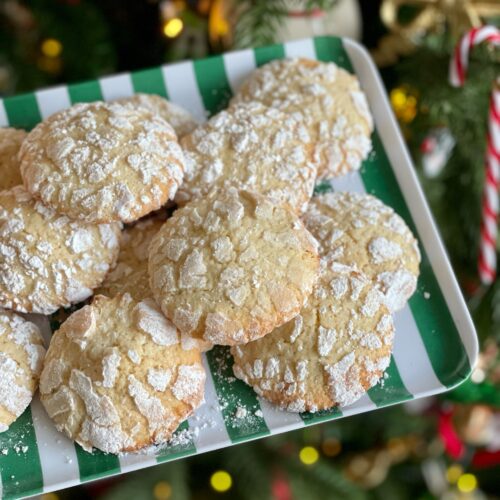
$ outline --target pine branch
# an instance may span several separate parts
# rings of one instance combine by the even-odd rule
[[[239,14],[235,29],[235,41],[234,46],[237,48],[245,48],[271,44],[276,41],[276,34],[286,20],[289,8],[289,3],[284,0],[235,0],[239,8]],[[338,0],[308,0],[305,6],[305,10],[310,10],[317,8],[324,10],[328,10],[334,7]]]

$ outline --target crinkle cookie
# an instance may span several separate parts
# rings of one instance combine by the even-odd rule
[[[326,63],[300,58],[272,61],[253,72],[243,84],[233,99],[232,104],[251,101],[257,101],[290,114],[302,120],[316,145],[315,158],[318,163],[318,175],[322,178],[335,177],[360,168],[362,160],[366,158],[372,148],[370,136],[373,129],[373,121],[363,92],[356,77],[333,63]]]
[[[203,197],[213,188],[234,185],[274,198],[278,202],[287,202],[298,214],[304,211],[312,195],[318,167],[313,162],[313,147],[305,127],[288,115],[258,103],[248,103],[235,106],[216,115],[181,141],[186,156],[186,169],[184,181],[177,193],[176,200],[180,205],[191,199]]]
[[[7,191],[0,192],[0,306],[21,312],[52,313],[58,309],[84,300],[92,294],[92,290],[101,284],[107,272],[113,267],[119,252],[119,240],[121,225],[118,223],[94,225],[72,220],[65,216],[59,214],[37,201],[20,185]]]
[[[234,359],[233,371],[236,376],[253,387],[258,394],[285,410],[296,412],[324,410],[337,405],[345,406],[354,402],[379,381],[390,362],[394,333],[392,317],[383,302],[381,295],[370,280],[362,274],[339,271],[335,262],[328,258],[322,258],[320,279],[306,305],[299,315],[264,338],[231,349]]]
[[[143,108],[132,109],[115,103],[94,102],[76,105],[55,114],[35,127],[26,138],[20,150],[21,172],[26,187],[34,196],[59,212],[76,219],[97,223],[105,223],[115,221],[131,222],[162,206],[169,198],[173,198],[183,176],[184,159],[173,128],[159,116]]]
[[[320,243],[320,255],[331,255],[336,262],[354,270],[361,271],[374,281],[383,294],[385,303],[391,312],[402,309],[415,290],[419,273],[420,253],[417,241],[403,219],[390,208],[371,195],[358,193],[339,192],[326,194],[313,198],[303,219],[307,227]]]
[[[6,431],[9,427],[24,411],[28,407],[37,388],[40,374],[45,354],[45,350],[42,337],[37,326],[14,313],[0,309],[0,433]]]
[[[120,293],[128,293],[136,300],[141,300],[152,297],[152,294],[149,282],[148,267],[149,247],[151,241],[155,235],[160,229],[165,222],[159,218],[147,218],[149,219],[139,221],[134,225],[125,229],[122,233],[121,238],[120,251],[115,268],[107,275],[102,285],[94,293],[112,297]]]
[[[198,125],[198,121],[185,109],[177,105],[158,95],[139,93],[130,97],[122,98],[115,101],[127,107],[135,108],[144,108],[159,115],[173,127],[178,137],[181,137],[193,131]]]
[[[26,131],[13,128],[0,128],[0,170],[1,174],[0,179],[0,191],[5,190],[23,183],[20,171],[20,163],[18,157],[18,153],[22,143],[27,135]]]
[[[186,346],[193,344],[203,349],[210,348],[212,344],[231,345],[249,342],[265,335],[297,314],[308,297],[317,278],[319,262],[315,241],[297,217],[287,207],[273,204],[268,198],[232,187],[226,191],[215,191],[203,199],[196,200],[173,213],[154,238],[150,246],[149,274],[152,291],[166,316],[180,329]]]
[[[54,335],[49,348],[40,381],[41,400],[49,416],[54,420],[56,427],[89,451],[94,447],[106,452],[115,453],[138,450],[149,445],[162,443],[169,440],[175,430],[203,401],[205,374],[199,351],[182,349],[179,343],[177,329],[162,315],[153,300],[134,301],[129,294],[108,298],[97,295],[92,304],[84,307],[71,315]]]

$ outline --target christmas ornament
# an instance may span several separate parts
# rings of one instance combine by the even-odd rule
[[[301,449],[299,454],[299,458],[302,463],[306,465],[312,465],[317,462],[319,458],[319,454],[316,448],[311,446],[306,446]]]
[[[455,141],[449,129],[445,127],[440,127],[430,131],[429,133],[422,142],[420,147],[422,155],[421,159],[424,173],[427,178],[436,178],[442,171],[452,153],[452,151],[455,145]]]
[[[384,0],[381,5],[380,14],[382,20],[390,33],[381,39],[378,47],[373,54],[377,63],[381,65],[389,65],[395,63],[400,56],[411,54],[429,33],[444,33],[447,29],[455,39],[462,33],[470,28],[482,26],[483,21],[494,16],[500,16],[500,2],[496,0]],[[400,10],[405,9],[407,13],[409,8],[413,8],[416,13],[412,19],[406,23],[401,22]]]
[[[399,121],[405,124],[410,123],[415,117],[417,113],[417,102],[418,96],[416,91],[407,85],[402,85],[404,86],[397,87],[391,90],[390,95],[390,101],[395,114]]]
[[[482,208],[482,220],[478,268],[481,281],[484,285],[489,285],[495,280],[497,263],[496,258],[496,252],[498,228],[497,228],[499,208],[500,164],[500,78],[493,87],[490,103],[488,119],[488,130],[486,160],[486,172]],[[470,50],[475,46],[484,42],[500,46],[500,30],[493,26],[484,26],[480,28],[474,28],[464,35],[457,45],[451,60],[449,78],[451,84],[456,87],[464,86],[466,77]]]

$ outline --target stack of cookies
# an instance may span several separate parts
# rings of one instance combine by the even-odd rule
[[[373,196],[350,193],[330,193],[311,199],[316,179],[343,175],[358,168],[371,150],[372,118],[356,77],[334,65],[299,58],[271,62],[252,73],[227,108],[201,126],[185,111],[156,95],[138,95],[111,103],[97,102],[76,105],[53,115],[28,132],[0,129],[0,161],[4,174],[0,180],[0,307],[0,419],[1,433],[25,410],[39,384],[42,403],[58,428],[89,451],[94,447],[114,454],[168,441],[180,423],[204,401],[205,371],[201,354],[216,345],[232,346],[235,376],[252,386],[257,393],[286,411],[312,412],[352,403],[379,381],[389,363],[394,335],[392,313],[402,308],[416,287],[420,258],[417,242],[401,218]],[[50,314],[80,302],[82,307],[67,316],[45,352],[38,327],[18,313]]]

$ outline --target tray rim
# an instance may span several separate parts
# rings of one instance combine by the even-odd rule
[[[340,40],[352,63],[357,76],[364,71],[369,73],[359,79],[371,78],[376,88],[377,99],[370,99],[371,108],[384,108],[373,113],[383,147],[386,152],[395,175],[402,195],[411,213],[422,239],[424,233],[426,242],[425,249],[442,293],[468,357],[470,370],[463,376],[458,376],[454,384],[412,394],[414,400],[447,392],[463,383],[469,377],[477,362],[478,352],[478,342],[473,323],[453,272],[446,251],[419,181],[407,148],[389,102],[387,94],[379,73],[365,47],[354,40],[344,37],[326,35],[305,38],[304,40],[325,39]],[[44,493],[100,479],[99,477],[82,481],[78,478],[51,485],[43,489]],[[95,78],[86,82],[96,82],[103,78],[132,74],[173,65],[178,63],[174,62],[139,70],[113,74]],[[104,474],[102,478],[110,477],[147,467],[149,464],[136,463],[121,467],[120,471]],[[403,401],[394,401],[389,403],[369,409],[354,409],[336,419],[399,404]],[[186,454],[185,456],[202,453],[242,443],[230,441],[226,443],[204,447],[201,451]],[[273,429],[269,435],[273,435],[298,429],[294,424],[284,424],[278,429]],[[242,52],[235,50],[197,60],[208,60],[225,54]],[[240,442],[247,442],[259,439],[264,436],[251,436]],[[57,85],[48,88],[66,87],[84,82]],[[20,95],[8,97],[2,100],[17,99]],[[27,94],[31,94],[46,89],[41,88]],[[414,216],[417,210],[422,210],[422,214]],[[411,197],[406,194],[408,189],[412,190]],[[384,119],[377,120],[378,115]],[[288,42],[280,42],[283,46]],[[404,183],[409,185],[403,189]]]

